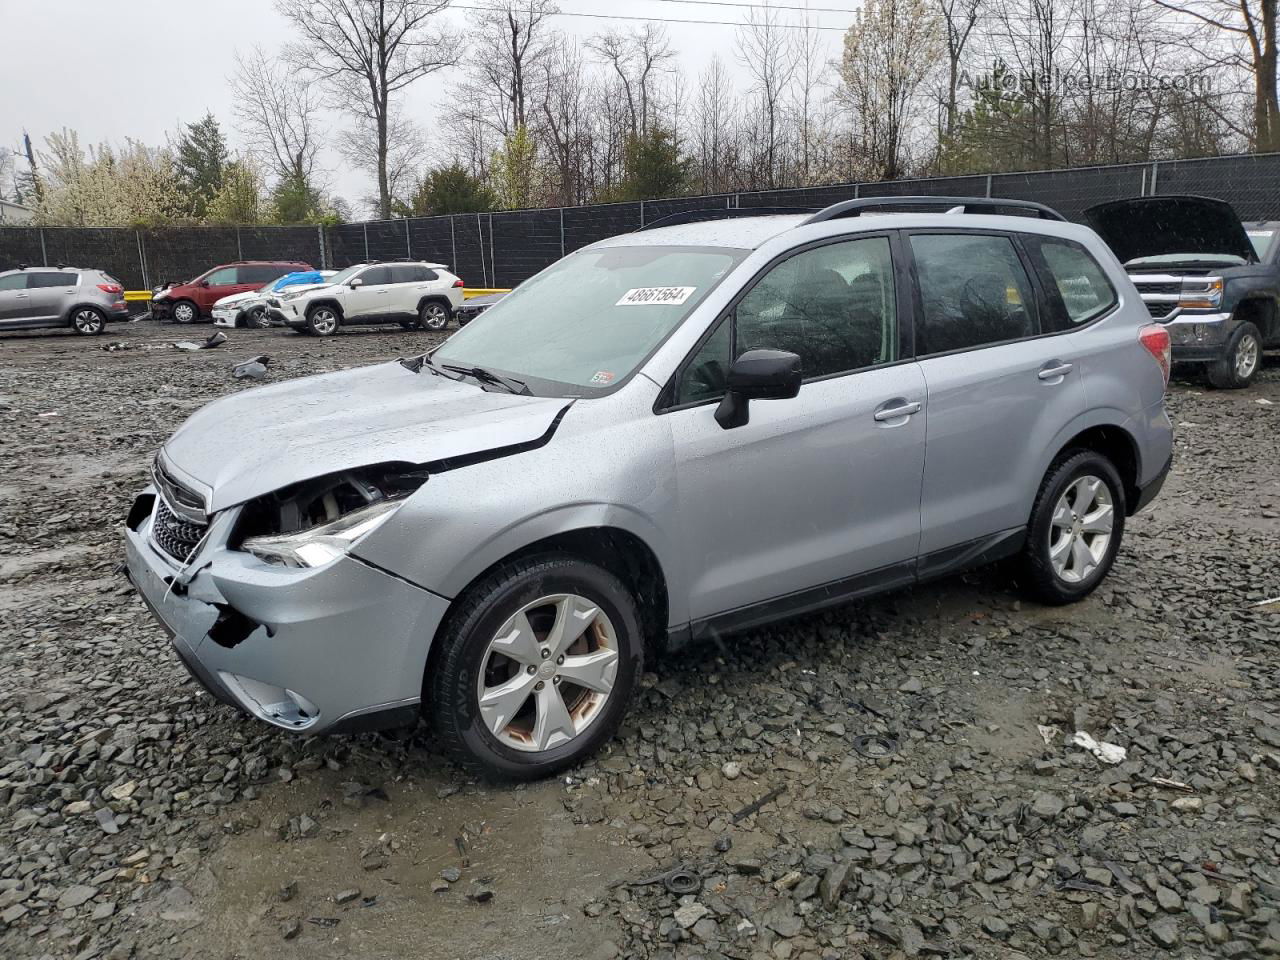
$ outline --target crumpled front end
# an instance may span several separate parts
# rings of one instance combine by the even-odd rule
[[[130,580],[157,619],[171,635],[175,651],[189,670],[214,696],[276,726],[310,733],[344,731],[402,725],[416,718],[427,651],[448,606],[448,600],[348,555],[310,569],[275,565],[232,546],[241,508],[231,508],[197,523],[188,503],[175,502],[151,485],[135,501],[125,531],[126,570]]]

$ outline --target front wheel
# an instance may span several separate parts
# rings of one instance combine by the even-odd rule
[[[1078,601],[1092,592],[1109,572],[1119,548],[1124,529],[1126,506],[1124,487],[1112,462],[1095,451],[1083,450],[1072,453],[1055,463],[1044,479],[1033,508],[1022,556],[1022,565],[1030,592],[1043,603],[1057,605]]]
[[[105,330],[106,317],[101,311],[91,307],[80,307],[75,310],[72,316],[72,327],[78,335],[99,335]]]
[[[1241,324],[1234,333],[1222,357],[1208,367],[1208,380],[1211,386],[1220,389],[1242,389],[1250,385],[1260,369],[1262,356],[1261,336],[1255,324],[1246,322]]]
[[[619,580],[603,568],[566,556],[551,554],[505,565],[467,592],[438,642],[442,645],[425,681],[435,726],[446,749],[466,768],[494,779],[531,780],[551,775],[590,756],[616,731],[643,666],[643,636],[635,601]]]
[[[451,311],[443,304],[438,301],[430,301],[422,305],[419,312],[419,322],[422,327],[431,331],[440,331],[446,328],[450,318]]]
[[[332,335],[337,332],[340,322],[336,310],[328,306],[319,306],[311,309],[306,316],[306,328],[312,334],[323,337]]]
[[[171,310],[171,315],[173,320],[178,323],[184,324],[194,322],[199,319],[199,310],[193,302],[183,300],[174,304]]]
[[[245,319],[245,326],[251,329],[265,329],[269,327],[268,317],[264,306],[258,306],[249,311]]]

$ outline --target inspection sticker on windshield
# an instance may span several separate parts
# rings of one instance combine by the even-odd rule
[[[615,305],[620,306],[643,305],[677,305],[682,304],[695,292],[696,288],[687,286],[670,286],[666,287],[657,287],[635,288],[627,291]]]

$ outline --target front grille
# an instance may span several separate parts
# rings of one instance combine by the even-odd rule
[[[1168,316],[1173,310],[1177,306],[1176,302],[1166,301],[1147,301],[1146,306],[1150,316],[1154,318],[1162,318]]]
[[[208,525],[189,522],[177,516],[170,510],[163,497],[157,497],[152,529],[152,538],[163,551],[180,562],[186,562],[205,533]]]
[[[1141,294],[1179,294],[1181,290],[1181,284],[1177,281],[1151,281],[1135,280],[1135,285]]]

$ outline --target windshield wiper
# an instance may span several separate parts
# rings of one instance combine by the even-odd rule
[[[458,365],[442,364],[443,369],[467,375],[480,382],[498,386],[513,394],[522,395],[532,395],[526,383],[517,379],[503,376],[492,372],[480,366],[467,367]]]
[[[417,375],[425,367],[435,375],[456,381],[462,380],[462,376],[451,376],[432,361],[429,355],[425,354],[410,358],[400,358],[398,361],[401,366]]]

